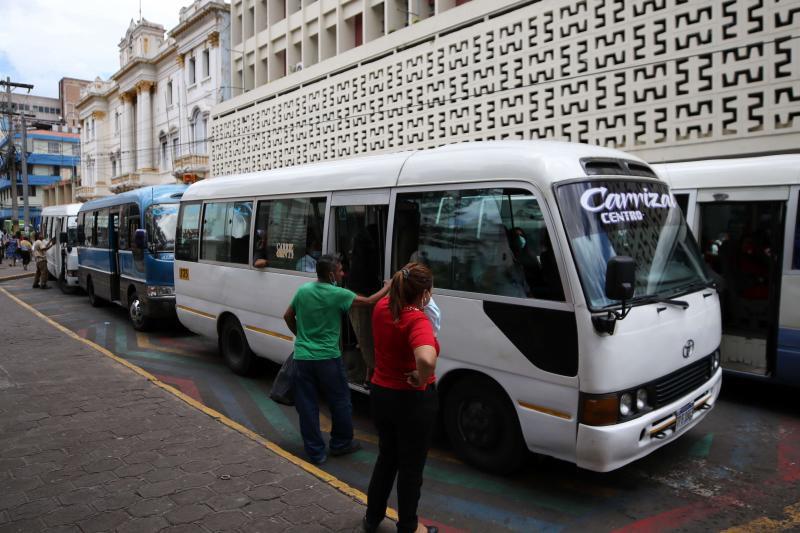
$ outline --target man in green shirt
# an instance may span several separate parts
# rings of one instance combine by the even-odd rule
[[[306,452],[313,463],[322,464],[328,458],[319,425],[318,391],[322,392],[330,406],[332,422],[331,436],[329,446],[331,455],[340,456],[360,450],[360,444],[353,440],[352,410],[346,372],[341,358],[340,341],[342,315],[353,306],[372,306],[388,292],[388,284],[370,297],[363,297],[338,286],[344,276],[340,259],[331,255],[323,255],[317,262],[316,268],[318,279],[299,288],[286,311],[284,318],[288,327],[295,335],[295,405],[298,412],[301,432]]]

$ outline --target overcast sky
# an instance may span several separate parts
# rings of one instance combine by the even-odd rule
[[[34,84],[33,95],[58,97],[58,82],[63,76],[92,80],[98,76],[106,79],[119,68],[118,43],[125,33],[131,20],[139,18],[139,0],[0,0],[0,78],[10,76],[12,81]],[[191,5],[192,0],[141,0],[142,16],[149,21],[161,24],[167,31],[177,25],[180,7]]]

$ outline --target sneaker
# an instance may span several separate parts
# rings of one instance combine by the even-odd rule
[[[356,441],[352,441],[351,444],[346,447],[339,449],[330,449],[330,455],[337,457],[342,456],[353,453],[362,449],[362,447],[360,443]]]
[[[49,289],[50,287],[45,285],[43,285],[39,287],[41,288],[39,289]]]
[[[325,453],[321,458],[317,460],[311,459],[309,462],[313,464],[318,466],[322,465],[326,463],[328,457]]]
[[[32,288],[37,289],[35,288],[39,288],[39,284],[37,283],[38,284],[33,284]]]

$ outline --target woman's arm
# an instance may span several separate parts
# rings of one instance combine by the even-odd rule
[[[426,383],[430,377],[434,374],[436,363],[437,354],[434,346],[427,345],[423,345],[414,349],[414,354],[417,370],[407,373],[407,383],[414,387],[419,387]]]

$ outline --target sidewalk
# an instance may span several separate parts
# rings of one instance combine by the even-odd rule
[[[50,530],[94,532],[99,531],[140,532],[162,531],[358,531],[365,506],[321,479],[266,448],[265,444],[232,429],[119,363],[56,328],[0,291],[0,444],[0,533]]]
[[[1,265],[0,263],[0,284],[4,281],[8,281],[25,277],[33,277],[37,268],[34,263],[29,264],[27,270],[24,270],[22,266],[21,260],[18,260],[16,266],[11,266],[12,264],[5,256]]]

